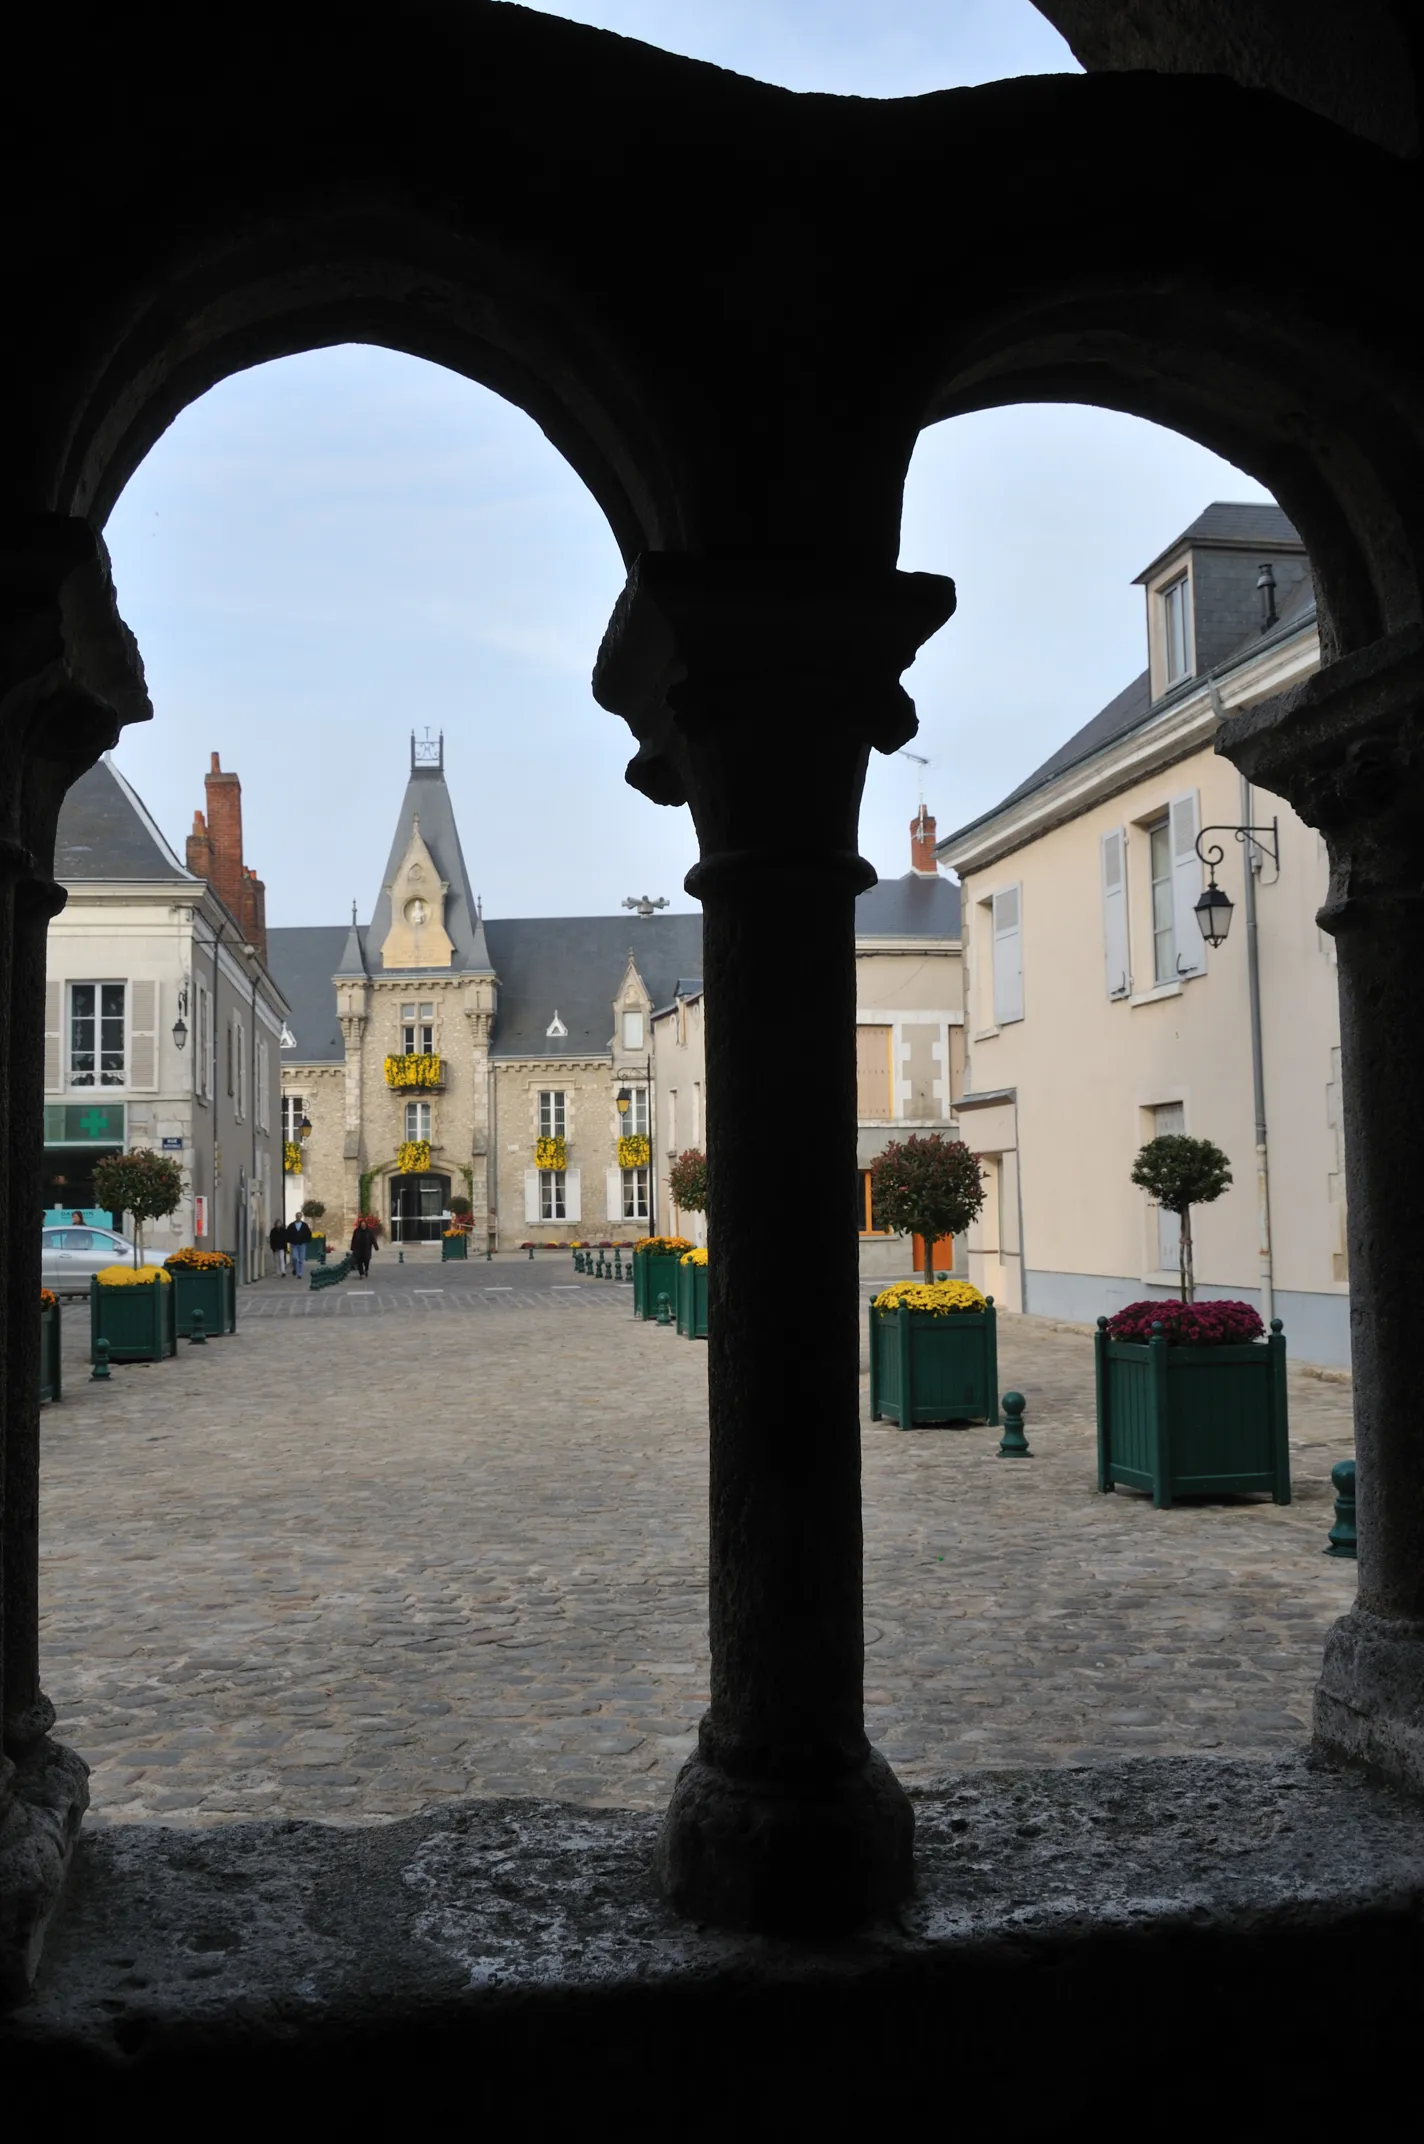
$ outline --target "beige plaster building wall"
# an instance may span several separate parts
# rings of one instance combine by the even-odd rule
[[[914,1263],[911,1240],[872,1229],[867,1172],[888,1143],[922,1131],[960,1137],[955,1115],[964,1066],[964,1026],[961,946],[957,941],[858,943],[856,958],[857,1003],[859,1212],[862,1274],[876,1277],[908,1274]],[[963,1265],[963,1248],[957,1248],[955,1271]]]
[[[1309,673],[1319,661],[1313,627],[1213,687],[1205,684],[1162,719],[945,848],[963,880],[969,1069],[959,1111],[968,1142],[985,1156],[991,1195],[970,1240],[970,1277],[1007,1306],[1084,1321],[1154,1292],[1178,1293],[1172,1226],[1129,1181],[1134,1154],[1156,1132],[1177,1129],[1212,1139],[1230,1156],[1235,1184],[1218,1202],[1193,1213],[1198,1291],[1260,1301],[1262,1281],[1242,848],[1227,831],[1219,880],[1236,905],[1227,944],[1208,951],[1189,910],[1207,878],[1184,837],[1212,824],[1279,823],[1279,868],[1267,859],[1258,879],[1262,1028],[1269,1148],[1270,1259],[1276,1306],[1294,1355],[1325,1363],[1349,1360],[1343,1177],[1338,1125],[1338,1009],[1332,945],[1314,922],[1328,876],[1321,840],[1273,797],[1245,792],[1236,771],[1210,748],[1219,705],[1244,706]],[[1173,944],[1188,973],[1157,980],[1150,828],[1171,813],[1182,820]]]
[[[705,1005],[701,991],[678,999],[672,1007],[660,1011],[653,1022],[655,1083],[659,1123],[657,1141],[659,1191],[658,1208],[662,1233],[679,1233],[700,1246],[707,1244],[706,1215],[680,1212],[672,1200],[669,1176],[672,1163],[685,1150],[705,1151]]]

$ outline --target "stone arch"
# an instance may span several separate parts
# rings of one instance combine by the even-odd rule
[[[575,295],[515,248],[457,233],[423,213],[387,201],[362,213],[318,213],[274,223],[192,251],[129,293],[83,388],[55,426],[52,460],[37,474],[48,510],[103,523],[143,456],[185,407],[231,374],[281,357],[348,342],[374,344],[427,359],[492,390],[531,416],[595,496],[625,556],[678,541],[679,511],[667,456],[648,417],[625,353]]]

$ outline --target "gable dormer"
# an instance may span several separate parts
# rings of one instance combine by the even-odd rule
[[[634,951],[630,947],[624,976],[613,1002],[614,1024],[612,1048],[615,1061],[645,1057],[650,1049],[650,1020],[652,1001],[637,967]]]
[[[1286,515],[1271,501],[1241,503],[1215,502],[1135,580],[1145,590],[1150,698],[1153,702],[1247,648],[1253,639],[1272,629],[1299,596],[1311,573],[1304,545]]]
[[[449,888],[421,834],[419,817],[415,817],[405,855],[387,889],[390,903],[390,925],[380,950],[383,968],[398,970],[451,968],[455,949],[445,926],[445,903]]]

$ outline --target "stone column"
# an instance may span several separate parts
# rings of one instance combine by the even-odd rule
[[[711,1704],[674,1790],[658,1853],[660,1880],[679,1911],[726,1925],[807,1933],[853,1926],[895,1907],[912,1885],[913,1812],[903,1789],[865,1736],[858,1376],[860,1309],[855,1209],[854,896],[875,879],[856,849],[858,807],[870,746],[893,750],[915,732],[913,709],[897,680],[922,642],[952,611],[953,587],[937,577],[652,555],[638,561],[607,634],[594,683],[600,701],[626,715],[643,744],[628,778],[658,800],[691,802],[702,854],[686,885],[703,902],[708,1156]],[[777,1257],[765,1238],[766,1180],[794,1171],[796,1216],[807,1254]],[[788,1271],[814,1275],[785,1290]]]
[[[3,1301],[5,1375],[0,1470],[0,1704],[4,1749],[0,1778],[0,2006],[22,1998],[33,1976],[47,1921],[59,1894],[87,1798],[87,1766],[49,1736],[56,1716],[40,1682],[38,1595],[40,1214],[42,1209],[43,1015],[47,924],[65,898],[52,879],[55,829],[64,791],[116,738],[121,723],[150,713],[136,649],[116,610],[103,545],[85,522],[35,515],[0,529],[0,857],[5,890],[0,968],[0,1082],[6,1096],[0,1218],[6,1247]]]
[[[1424,1413],[1420,1406],[1420,1306],[1424,1301],[1424,1145],[1419,1128],[1424,1039],[1424,630],[1412,628],[1330,665],[1304,686],[1224,725],[1218,746],[1254,783],[1277,792],[1326,837],[1331,861],[1330,891],[1318,921],[1335,936],[1339,976],[1359,1538],[1357,1603],[1329,1635],[1315,1703],[1314,1740],[1323,1753],[1358,1761],[1418,1789],[1424,1788]]]

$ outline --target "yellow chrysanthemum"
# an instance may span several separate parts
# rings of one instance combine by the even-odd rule
[[[952,1280],[930,1284],[910,1281],[898,1282],[875,1297],[875,1309],[882,1311],[892,1311],[903,1307],[912,1311],[938,1315],[983,1311],[986,1307],[986,1300],[979,1290],[965,1281]]]
[[[126,1286],[148,1286],[159,1284],[171,1285],[171,1277],[163,1267],[133,1267],[117,1264],[100,1269],[95,1277],[101,1286],[109,1287]]]
[[[696,1248],[682,1255],[681,1264],[691,1266],[706,1266],[708,1262],[708,1253],[706,1248]]]

